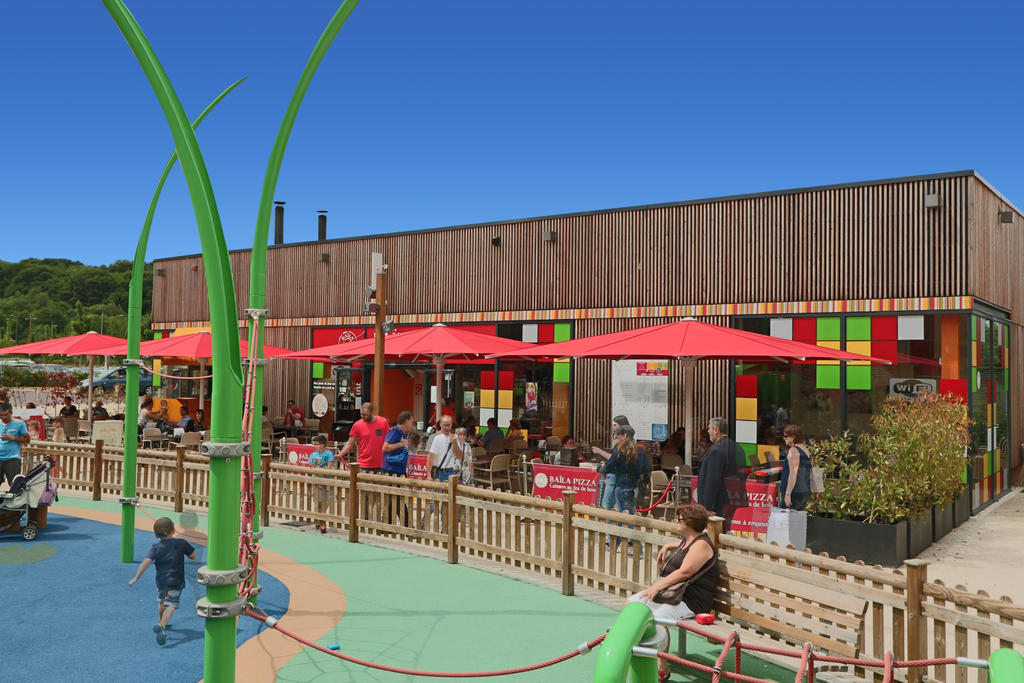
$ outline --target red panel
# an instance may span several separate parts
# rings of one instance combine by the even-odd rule
[[[887,360],[894,363],[898,363],[898,345],[896,341],[873,341],[871,343],[871,356]]]
[[[996,403],[996,384],[994,380],[986,380],[987,388],[988,402],[990,403]]]
[[[940,394],[952,394],[961,398],[966,405],[968,398],[967,394],[968,384],[967,380],[953,379],[940,379],[939,384],[939,390]]]
[[[498,379],[498,390],[513,390],[513,379],[514,373],[511,371],[500,371]]]
[[[494,390],[494,371],[481,372],[480,387],[481,389],[490,391]]]
[[[742,398],[757,398],[757,375],[736,375],[736,396]]]
[[[539,344],[550,343],[554,343],[554,324],[552,323],[537,324],[537,340]]]
[[[898,336],[898,316],[874,316],[871,321],[872,337],[872,341],[879,340],[886,341],[897,340]]]
[[[815,343],[817,339],[817,319],[812,317],[799,317],[793,319],[793,339],[797,341],[801,341],[809,343]]]

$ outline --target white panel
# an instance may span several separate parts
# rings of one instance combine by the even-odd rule
[[[793,336],[793,322],[792,318],[772,318],[770,321],[770,335],[779,338],[792,340]]]
[[[508,427],[511,420],[513,416],[513,411],[510,409],[498,409],[497,412],[498,427]]]
[[[987,450],[990,452],[995,450],[996,446],[996,428],[987,428],[987,437],[988,445]]]
[[[757,421],[746,421],[738,420],[736,423],[736,442],[741,443],[757,443]]]
[[[538,326],[535,324],[524,324],[522,327],[522,341],[529,343],[537,343],[538,335]]]
[[[898,316],[898,332],[897,336],[898,340],[924,340],[924,316]]]

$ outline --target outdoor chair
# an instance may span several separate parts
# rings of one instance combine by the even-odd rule
[[[488,448],[488,453],[500,453],[506,451],[505,446],[504,439],[496,439],[495,441],[491,442]]]
[[[159,448],[163,446],[166,441],[166,436],[157,428],[144,428],[142,433],[141,446],[143,448]]]
[[[65,436],[68,442],[76,442],[80,441],[79,432],[79,419],[71,417],[62,418],[62,420]]]
[[[481,483],[486,480],[489,487],[493,489],[498,488],[500,484],[510,489],[511,485],[509,474],[509,462],[510,456],[507,454],[500,454],[495,456],[487,466],[481,466],[479,482]]]
[[[650,493],[647,504],[644,506],[649,508],[655,505],[670,483],[669,477],[661,470],[653,470],[651,473],[649,489]],[[668,509],[674,507],[676,503],[672,499],[671,493],[656,507],[650,513],[652,517],[660,518],[665,517]]]
[[[92,424],[85,420],[79,419],[78,423],[77,440],[87,442],[91,441],[92,431]]]
[[[661,455],[661,469],[666,471],[673,472],[675,467],[679,466],[682,473],[682,468],[685,467],[684,461],[682,457],[675,453],[669,453],[663,452]]]
[[[198,432],[187,432],[180,437],[179,445],[183,447],[188,451],[192,451],[199,452],[202,441],[202,435]]]

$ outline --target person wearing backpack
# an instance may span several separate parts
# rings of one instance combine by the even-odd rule
[[[397,418],[397,422],[386,434],[383,449],[384,454],[383,465],[383,472],[398,476],[405,476],[409,457],[408,446],[408,435],[413,429],[413,414],[408,411],[402,411]]]

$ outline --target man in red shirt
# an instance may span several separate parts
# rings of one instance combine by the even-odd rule
[[[381,473],[383,462],[383,448],[386,434],[390,427],[388,422],[384,417],[374,417],[374,407],[372,403],[367,402],[362,404],[360,409],[361,419],[351,427],[349,439],[339,454],[342,459],[357,447],[357,460],[360,470],[364,472]]]

